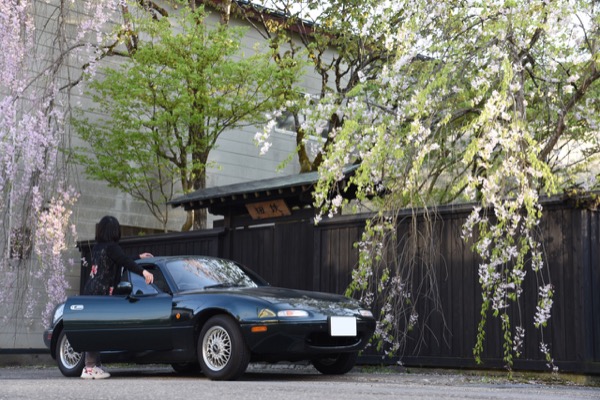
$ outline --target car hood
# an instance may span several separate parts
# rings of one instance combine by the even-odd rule
[[[268,287],[248,288],[233,288],[230,293],[235,292],[241,295],[257,298],[274,305],[278,305],[278,308],[300,308],[308,310],[318,311],[325,314],[332,314],[340,315],[341,310],[346,310],[348,314],[355,314],[357,310],[362,308],[357,300],[340,295],[320,292],[307,291],[266,286]]]

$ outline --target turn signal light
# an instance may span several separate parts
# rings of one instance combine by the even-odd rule
[[[251,332],[255,333],[262,332],[266,332],[267,330],[267,326],[255,326],[251,327]]]

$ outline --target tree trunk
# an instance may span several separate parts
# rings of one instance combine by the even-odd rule
[[[208,214],[206,208],[201,208],[203,209],[197,209],[193,211],[194,216],[193,217],[193,230],[199,230],[206,229],[207,227],[207,216]]]
[[[181,229],[182,232],[186,232],[191,230],[193,226],[193,211],[187,211],[186,216],[186,220],[182,226]]]
[[[194,168],[192,180],[192,186],[194,191],[200,190],[206,188],[206,165],[207,165],[210,148],[206,149],[192,151],[192,156],[195,167]],[[206,229],[207,225],[207,210],[204,208],[193,210],[193,219],[192,230]],[[196,144],[195,148],[201,147]],[[199,135],[196,137],[203,137],[203,135]]]
[[[222,2],[221,17],[219,22],[223,25],[227,25],[229,24],[231,11],[232,0],[226,0]]]

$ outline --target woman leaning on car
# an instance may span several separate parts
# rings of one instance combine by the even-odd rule
[[[96,228],[95,244],[91,252],[91,260],[90,277],[84,287],[82,295],[112,295],[113,288],[117,285],[121,277],[121,267],[143,276],[148,284],[153,283],[153,274],[136,264],[133,258],[125,254],[118,242],[121,236],[120,224],[116,218],[111,216],[106,216],[101,219]],[[102,379],[110,377],[109,373],[103,370],[98,352],[85,352],[85,365],[81,377],[85,379]],[[153,257],[151,253],[143,253],[134,259]]]

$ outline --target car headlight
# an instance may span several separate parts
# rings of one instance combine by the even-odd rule
[[[368,317],[373,318],[373,315],[371,311],[369,310],[364,309],[360,309],[359,312],[359,314],[363,317]]]
[[[277,312],[277,316],[280,317],[289,317],[293,318],[302,317],[308,317],[309,315],[308,311],[302,310],[282,310]]]
[[[52,325],[54,326],[62,316],[63,315],[64,307],[64,303],[56,307],[56,309],[55,309],[52,321]]]

